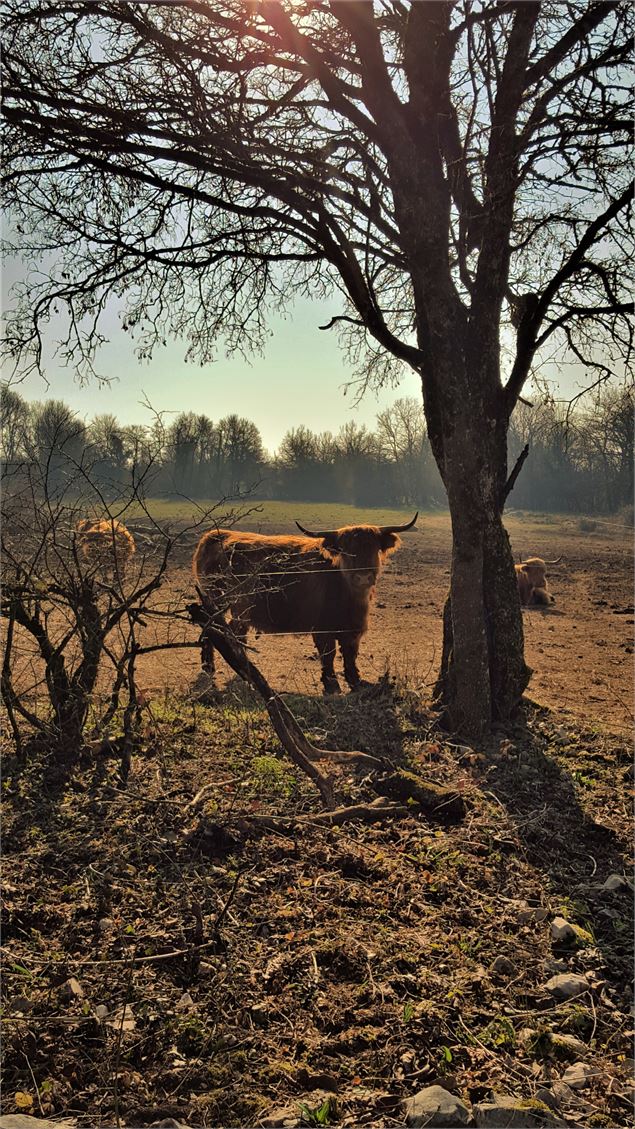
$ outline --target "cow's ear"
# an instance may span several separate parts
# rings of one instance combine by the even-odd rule
[[[382,532],[380,536],[380,548],[382,553],[386,553],[388,554],[396,550],[401,545],[401,538],[396,533],[390,532]]]

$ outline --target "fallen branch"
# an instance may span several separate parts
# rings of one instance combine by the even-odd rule
[[[337,808],[336,793],[332,780],[315,767],[313,761],[325,759],[338,763],[362,765],[376,772],[387,770],[387,762],[359,751],[323,750],[311,744],[285,702],[272,690],[264,676],[247,655],[242,643],[231,633],[221,616],[207,609],[202,603],[189,605],[187,609],[193,621],[202,627],[204,635],[214,646],[232,669],[262,697],[276,733],[293,762],[316,784],[328,811],[309,818],[309,822],[333,825],[354,821],[370,822],[391,817],[402,817],[420,812],[436,818],[461,819],[465,813],[464,801],[457,791],[423,781],[413,773],[392,772],[373,780],[373,786],[383,795],[369,803]],[[303,822],[299,819],[257,817],[251,821],[273,829]],[[201,796],[200,791],[189,806],[196,806]],[[402,802],[390,803],[386,796]]]
[[[318,789],[326,807],[332,809],[336,807],[336,792],[332,780],[326,776],[311,762],[319,757],[319,751],[310,746],[286,704],[276,695],[261,672],[248,657],[240,642],[230,634],[222,618],[211,613],[201,604],[190,604],[187,609],[193,621],[203,628],[204,633],[232,669],[262,697],[278,738],[292,760],[312,781]],[[308,745],[318,756],[309,758],[304,751]]]
[[[340,826],[349,822],[359,822],[368,823],[381,822],[390,818],[402,818],[417,814],[416,806],[408,807],[401,804],[392,803],[381,797],[377,797],[374,801],[342,807],[308,816],[272,816],[250,815],[242,817],[246,823],[253,824],[275,831],[279,829],[315,825]]]

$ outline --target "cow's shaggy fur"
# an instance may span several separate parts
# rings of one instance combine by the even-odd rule
[[[551,606],[556,600],[549,590],[547,583],[546,562],[540,558],[531,558],[515,567],[521,606]]]
[[[127,528],[118,519],[83,519],[76,526],[76,541],[80,557],[88,567],[101,570],[124,570],[136,550],[134,538]]]
[[[398,534],[389,528],[367,525],[343,527],[320,536],[272,536],[226,530],[210,531],[201,538],[193,559],[194,577],[209,608],[216,613],[231,611],[233,631],[244,640],[248,627],[267,633],[311,633],[321,660],[323,685],[325,693],[338,693],[340,688],[334,670],[334,656],[338,642],[342,654],[345,678],[351,689],[360,686],[357,658],[361,639],[367,630],[370,606],[383,562],[402,544]],[[213,674],[213,647],[203,642],[203,667]]]

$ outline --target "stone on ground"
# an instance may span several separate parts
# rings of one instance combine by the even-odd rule
[[[586,976],[574,973],[563,973],[552,977],[545,986],[557,999],[568,999],[573,998],[589,990],[591,985]]]
[[[556,1116],[545,1104],[538,1101],[527,1101],[513,1097],[497,1096],[490,1102],[475,1105],[473,1111],[475,1125],[480,1129],[530,1129],[537,1127],[564,1126],[568,1123]]]
[[[427,1126],[447,1129],[467,1125],[471,1116],[466,1105],[456,1096],[438,1085],[432,1085],[420,1091],[404,1103],[406,1114],[406,1123],[414,1129]]]
[[[589,1066],[582,1062],[577,1062],[567,1067],[563,1074],[562,1080],[565,1084],[575,1090],[583,1089],[587,1087],[594,1072]]]

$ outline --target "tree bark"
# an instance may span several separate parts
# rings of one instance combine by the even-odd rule
[[[435,696],[444,709],[445,725],[468,740],[480,738],[494,720],[507,720],[513,714],[528,683],[531,672],[525,663],[522,616],[509,537],[501,519],[507,470],[506,426],[491,426],[494,415],[482,420],[473,412],[469,421],[464,414],[458,426],[444,438],[444,461],[442,471],[448,495],[453,531],[453,548],[450,592],[445,605],[442,659]]]

